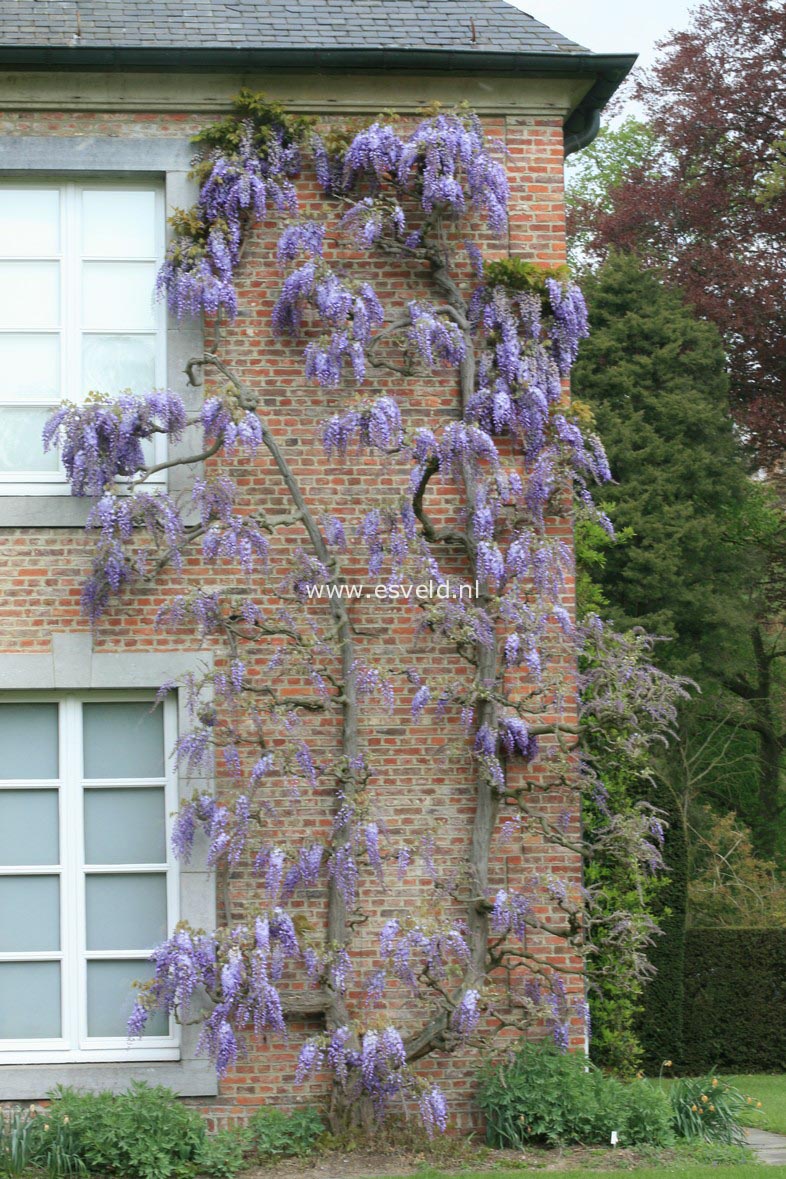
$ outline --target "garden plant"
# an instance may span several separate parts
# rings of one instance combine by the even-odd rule
[[[43,1172],[52,1179],[93,1174],[131,1179],[186,1179],[199,1173],[220,1179],[229,1179],[244,1166],[252,1147],[245,1134],[227,1130],[209,1135],[199,1111],[186,1107],[170,1089],[135,1083],[124,1093],[83,1093],[68,1089],[55,1090],[45,1108],[31,1106],[0,1117],[0,1175],[11,1176]]]
[[[227,907],[217,930],[180,927],[154,952],[154,978],[141,992],[128,1031],[139,1035],[153,1009],[202,1021],[201,1046],[225,1075],[253,1037],[286,1035],[287,1013],[321,1014],[325,1028],[304,1041],[294,1081],[325,1069],[332,1075],[332,1123],[380,1115],[399,1097],[416,1099],[426,1128],[445,1130],[448,1113],[441,1088],[417,1069],[423,1057],[488,1046],[496,1032],[540,1033],[564,1049],[587,1017],[582,974],[602,930],[606,966],[619,986],[644,974],[651,924],[644,913],[609,909],[599,891],[546,870],[492,886],[494,857],[503,844],[532,834],[556,852],[659,870],[662,829],[656,811],[643,803],[616,814],[598,768],[606,757],[640,758],[671,729],[683,685],[651,666],[651,640],[641,632],[616,634],[592,614],[577,625],[570,611],[571,549],[549,524],[572,511],[611,527],[593,505],[589,486],[610,478],[601,444],[567,402],[567,379],[587,328],[584,301],[567,272],[504,256],[508,193],[503,147],[488,140],[472,112],[459,110],[324,132],[255,95],[241,92],[232,115],[197,136],[199,195],[195,208],[179,214],[157,289],[179,317],[207,316],[213,342],[187,365],[192,382],[212,381],[196,415],[173,392],[140,390],[59,408],[45,430],[46,444],[59,448],[74,495],[96,497],[87,525],[95,550],[82,608],[95,626],[120,596],[188,566],[195,552],[212,568],[202,584],[170,595],[158,612],[156,626],[204,637],[217,653],[216,668],[179,686],[188,698],[192,727],[179,736],[176,757],[183,771],[203,777],[215,766],[230,784],[218,797],[199,789],[181,804],[172,842],[183,861],[205,839],[209,864],[225,884],[250,864],[256,879],[239,922]],[[303,353],[305,377],[338,404],[322,427],[326,464],[377,464],[380,489],[374,499],[322,512],[304,490],[286,447],[266,424],[264,395],[272,385],[242,380],[225,345],[225,326],[238,312],[238,276],[258,222],[276,216],[282,221],[277,251],[282,277],[271,330]],[[405,708],[411,721],[435,714],[474,765],[473,813],[459,871],[442,869],[433,839],[392,839],[368,737],[380,709]],[[357,630],[345,589],[363,576],[379,583],[444,585],[457,577],[478,588],[472,598],[433,595],[397,603],[419,641],[372,647]],[[379,968],[362,975],[352,949],[365,923],[364,888],[394,890],[407,874],[434,879],[424,910],[405,905],[376,931]],[[241,477],[265,453],[278,476],[280,511],[246,500]],[[303,838],[302,799],[329,789],[334,797],[332,828],[324,835]],[[175,443],[187,430],[202,435],[195,453],[150,464],[148,440],[161,433]],[[194,467],[191,496],[180,500],[150,482],[163,469],[185,464]],[[408,403],[408,380],[426,373],[450,412]],[[318,218],[298,214],[298,178],[315,173],[322,190]],[[558,971],[530,943],[547,937],[571,965]],[[304,916],[303,898],[325,895],[325,929]],[[580,722],[561,720],[579,665]],[[541,803],[551,792],[568,790],[574,805],[556,815]],[[583,828],[578,818],[583,798],[599,818]],[[380,285],[382,263],[399,279]]]

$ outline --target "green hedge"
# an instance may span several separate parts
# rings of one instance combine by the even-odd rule
[[[672,1059],[681,1072],[691,1074],[717,1068],[729,1072],[786,1071],[786,929],[693,929],[686,931],[683,1020],[683,1052]]]

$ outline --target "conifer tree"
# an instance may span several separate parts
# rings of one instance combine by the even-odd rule
[[[629,540],[608,549],[597,578],[615,621],[623,628],[638,626],[674,640],[660,650],[660,662],[705,681],[727,671],[745,643],[746,590],[752,571],[731,534],[749,494],[749,481],[729,414],[723,351],[717,329],[697,317],[676,292],[665,287],[631,255],[613,253],[601,269],[584,283],[593,330],[574,370],[574,395],[590,404],[608,454],[615,485],[603,491],[617,531],[630,530]]]

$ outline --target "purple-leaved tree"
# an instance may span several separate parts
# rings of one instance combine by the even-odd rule
[[[405,128],[395,119],[324,136],[247,92],[232,116],[199,135],[199,200],[178,216],[157,289],[178,316],[213,316],[215,343],[187,366],[194,385],[209,372],[218,379],[195,417],[172,391],[139,392],[61,407],[47,424],[45,444],[59,447],[74,495],[96,497],[87,525],[96,547],[82,607],[96,623],[114,596],[200,550],[211,579],[169,600],[157,619],[159,627],[194,628],[226,651],[217,671],[181,686],[190,701],[192,728],[179,737],[176,756],[185,773],[218,767],[235,783],[225,802],[205,792],[183,800],[173,831],[176,854],[187,861],[197,838],[207,839],[209,864],[225,877],[251,863],[256,883],[244,920],[201,933],[182,925],[154,952],[155,977],[141,992],[129,1029],[138,1034],[154,1008],[203,1021],[201,1044],[223,1075],[251,1036],[286,1032],[286,1013],[320,1012],[326,1029],[303,1046],[295,1080],[321,1068],[332,1073],[335,1118],[383,1113],[396,1095],[416,1098],[427,1129],[446,1128],[446,1100],[412,1068],[421,1057],[488,1040],[496,1029],[546,1028],[562,1047],[584,999],[531,945],[532,936],[550,938],[581,971],[600,921],[619,945],[615,984],[646,971],[647,922],[624,912],[609,914],[593,895],[543,871],[495,892],[488,876],[493,840],[531,829],[548,845],[587,859],[600,854],[659,869],[661,833],[655,814],[644,805],[621,818],[611,810],[592,761],[603,747],[645,748],[670,729],[680,688],[649,665],[647,638],[610,634],[596,617],[577,628],[563,599],[573,553],[546,525],[573,498],[578,512],[594,513],[588,485],[609,478],[602,447],[570,414],[564,386],[587,326],[583,299],[568,275],[504,257],[485,263],[480,245],[506,230],[508,192],[503,148],[487,142],[478,119],[468,112],[437,113]],[[378,461],[395,485],[372,504],[357,503],[355,517],[316,513],[261,410],[260,392],[239,378],[221,343],[221,322],[238,311],[236,276],[256,222],[275,211],[283,218],[277,254],[283,277],[271,324],[276,335],[295,341],[306,330],[305,376],[340,397],[342,407],[322,425],[327,459]],[[461,872],[439,875],[431,849],[391,845],[361,721],[373,698],[390,707],[405,693],[413,720],[434,709],[470,752],[474,767],[474,817]],[[339,594],[361,551],[375,581],[439,585],[457,568],[480,590],[471,600],[435,596],[408,602],[424,643],[450,644],[464,673],[445,676],[395,662],[398,652],[371,662],[359,643],[348,600]],[[416,855],[435,878],[437,899],[427,919],[402,911],[379,930],[379,967],[363,980],[366,1001],[352,1006],[347,993],[366,874],[379,886],[404,877]],[[211,456],[252,460],[261,449],[269,454],[290,506],[278,515],[240,507],[238,489]],[[414,370],[434,374],[455,397],[452,415],[416,425],[390,380]],[[326,838],[303,838],[295,795],[329,783],[336,794],[332,828]],[[593,737],[582,760],[579,727],[555,720],[566,663],[581,661],[582,723]],[[568,782],[578,810],[587,791],[604,818],[583,835],[571,816],[550,817],[538,799]],[[412,297],[385,308],[371,281],[381,262],[412,273]],[[160,432],[175,441],[196,427],[203,437],[196,453],[150,466],[148,440]],[[150,485],[151,475],[177,464],[200,465],[187,504]],[[296,179],[313,165],[324,195],[324,221],[299,219]],[[325,931],[295,920],[303,891],[322,888],[327,895]],[[291,814],[271,813],[271,784],[296,779]],[[317,734],[326,715],[340,724],[341,748],[328,758]],[[342,234],[357,255],[351,266],[332,262],[327,243]],[[386,997],[392,981],[410,995],[401,1021],[393,1017]],[[511,817],[496,835],[502,807]],[[360,273],[366,254],[376,269]]]

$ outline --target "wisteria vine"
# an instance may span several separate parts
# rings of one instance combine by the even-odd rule
[[[256,879],[254,909],[205,933],[181,925],[153,956],[154,978],[141,994],[128,1029],[140,1035],[155,1008],[185,1019],[205,1007],[201,1043],[224,1075],[254,1035],[285,1034],[287,1013],[320,1013],[325,1029],[302,1046],[296,1080],[328,1070],[337,1108],[383,1114],[395,1097],[413,1097],[429,1132],[447,1127],[446,1098],[415,1066],[426,1054],[485,1043],[496,1028],[542,1029],[564,1048],[586,1018],[581,965],[592,952],[593,896],[576,881],[538,870],[502,886],[492,885],[492,847],[533,835],[574,859],[619,855],[658,869],[662,834],[655,814],[643,807],[619,822],[613,813],[586,838],[577,819],[581,790],[603,790],[588,764],[580,774],[577,726],[563,721],[565,668],[583,650],[583,724],[615,725],[631,743],[655,741],[672,726],[679,685],[653,673],[639,639],[610,634],[597,619],[578,629],[569,610],[572,551],[547,525],[575,500],[579,511],[595,512],[589,487],[610,477],[601,445],[571,415],[563,386],[588,327],[581,291],[560,271],[484,262],[476,231],[498,236],[506,229],[509,194],[502,146],[487,142],[480,121],[469,112],[438,113],[411,126],[381,119],[349,136],[322,135],[246,94],[236,113],[203,139],[199,200],[180,215],[157,285],[175,315],[235,316],[243,249],[257,222],[275,210],[284,220],[276,251],[283,278],[271,320],[274,334],[302,348],[305,378],[337,393],[341,405],[321,426],[327,461],[378,460],[393,489],[358,507],[360,515],[316,515],[262,414],[259,389],[248,387],[216,350],[191,360],[190,378],[216,377],[199,413],[190,414],[174,392],[137,393],[60,408],[46,427],[45,443],[60,449],[73,494],[96,496],[88,525],[98,541],[82,607],[95,624],[118,593],[199,551],[216,575],[168,600],[157,624],[224,640],[220,669],[184,684],[193,726],[179,738],[176,756],[184,774],[226,776],[231,786],[220,798],[202,790],[184,800],[174,826],[174,852],[187,861],[198,843],[223,880],[244,869]],[[451,871],[438,867],[439,847],[428,832],[417,847],[389,835],[364,735],[364,709],[397,707],[404,698],[414,721],[439,716],[474,763],[475,813],[465,864]],[[412,603],[421,639],[451,646],[464,672],[432,676],[383,652],[373,665],[358,649],[347,600],[332,593],[356,566],[360,552],[369,578],[442,587],[457,564],[479,591],[467,600],[437,593]],[[364,979],[352,943],[368,885],[390,891],[416,864],[435,881],[428,913],[403,912],[378,930],[377,967]],[[261,449],[272,459],[292,507],[276,516],[248,504],[213,455],[251,463]],[[374,390],[377,376],[426,371],[456,392],[454,413],[425,424],[412,417],[405,388]],[[329,832],[287,837],[277,797],[285,790],[293,805],[331,783],[337,799]],[[616,983],[643,970],[648,928],[620,912]],[[363,266],[363,258],[412,267],[412,292],[384,300]],[[296,179],[312,166],[325,197],[325,221],[299,219]],[[187,433],[201,437],[195,453],[150,465],[144,444],[161,432],[174,444]],[[169,466],[207,464],[178,502],[150,481]],[[332,715],[341,719],[341,747],[328,757],[311,726]],[[316,889],[328,899],[325,934],[299,919]],[[574,810],[555,817],[539,804],[556,788],[574,799]],[[573,967],[556,971],[542,945],[560,946]],[[290,560],[284,577],[276,557],[283,536]],[[349,260],[326,245],[337,236],[346,242]],[[364,991],[360,1007],[349,1002],[350,980]]]

